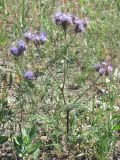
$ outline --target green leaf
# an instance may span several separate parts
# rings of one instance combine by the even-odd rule
[[[23,142],[25,146],[29,145],[31,142],[31,141],[29,137],[30,136],[24,136],[23,138]]]
[[[29,130],[25,128],[22,128],[22,135],[23,137],[28,136]]]
[[[84,4],[84,0],[78,0],[80,1],[80,5],[83,5]]]
[[[14,141],[15,145],[20,145],[18,146],[22,145],[23,141],[22,142],[22,137],[20,136],[16,136],[18,137],[14,136]]]
[[[39,156],[40,150],[39,148],[37,149],[36,150],[33,154],[32,158],[35,160],[37,160]]]
[[[1,145],[7,141],[8,139],[8,137],[6,136],[0,136],[0,145]]]
[[[29,137],[32,139],[34,136],[35,138],[36,132],[35,124],[31,129],[29,133]]]
[[[42,141],[41,140],[35,144],[33,144],[29,145],[27,152],[30,154],[32,154],[42,145]]]
[[[120,12],[120,1],[118,0],[116,0],[117,7]]]
[[[112,130],[115,131],[120,130],[120,124],[118,124],[114,126]]]
[[[26,80],[27,86],[31,88],[32,89],[34,89],[35,85],[36,84],[32,84],[34,83],[30,80]]]

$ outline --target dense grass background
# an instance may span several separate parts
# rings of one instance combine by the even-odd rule
[[[9,146],[11,151],[12,159],[16,159],[21,156],[26,159],[30,158],[34,156],[26,151],[21,153],[18,146],[14,144],[14,138],[18,135],[22,134],[21,129],[31,128],[33,125],[36,126],[36,137],[32,142],[40,141],[38,153],[37,159],[49,160],[50,159],[62,160],[67,159],[90,159],[107,160],[111,157],[120,157],[116,148],[119,142],[115,133],[120,130],[119,121],[120,108],[119,107],[119,89],[120,67],[119,63],[120,39],[120,4],[119,0],[34,0],[0,0],[0,73],[1,84],[0,95],[0,102],[1,106],[0,111],[0,128],[1,140],[3,135],[7,136]],[[28,44],[24,55],[18,58],[14,58],[10,53],[10,48],[17,40],[24,39],[24,33],[29,30],[35,32],[46,32],[48,39],[47,43],[40,48],[40,54],[32,43]],[[62,28],[54,23],[54,15],[58,10],[67,13],[71,13],[82,19],[88,19],[88,26],[85,32],[75,35],[72,27],[68,27],[66,39]],[[102,76],[96,81],[98,74],[95,70],[95,65],[101,61],[106,61],[113,65],[113,73],[108,77]],[[26,81],[23,76],[27,69],[32,69],[39,77],[34,81]],[[66,114],[69,110],[69,133],[66,132]],[[4,143],[1,148],[0,157],[4,153],[3,159],[8,155],[4,148]],[[65,78],[64,94],[62,94],[60,88],[64,82],[64,74]],[[72,42],[66,52],[66,44],[69,44],[72,39]],[[65,75],[64,70],[66,63],[68,67]],[[21,144],[28,146],[26,142]],[[63,96],[65,96],[66,104],[64,101]]]

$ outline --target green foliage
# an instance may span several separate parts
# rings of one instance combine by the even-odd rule
[[[3,145],[6,141],[7,143],[8,137],[7,136],[0,135],[0,145]]]
[[[120,130],[120,124],[116,124],[113,128],[113,131],[117,131]]]
[[[18,156],[20,157],[24,157],[28,156],[28,158],[31,154],[34,158],[34,159],[38,158],[34,156],[37,155],[35,156],[39,155],[37,154],[41,147],[42,147],[42,143],[41,140],[36,141],[35,139],[36,135],[36,130],[34,125],[32,128],[22,128],[21,135],[17,136],[16,135],[13,137],[14,147]]]
[[[10,120],[12,116],[12,112],[8,105],[8,101],[6,100],[2,100],[1,98],[0,103],[0,124],[3,123],[5,123]]]

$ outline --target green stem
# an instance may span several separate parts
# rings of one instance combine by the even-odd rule
[[[65,52],[66,58],[64,61],[64,72],[63,83],[62,88],[60,87],[57,81],[57,80],[52,73],[48,67],[48,70],[49,72],[58,86],[58,87],[60,90],[61,91],[64,103],[65,106],[67,104],[65,96],[65,92],[64,94],[65,90],[66,76],[68,69],[67,59],[68,57],[68,49],[70,45],[71,45],[75,38],[77,34],[75,34],[75,35],[68,44],[67,43],[67,38],[66,40],[67,36],[65,31],[64,33],[65,37],[65,44],[67,44],[65,47],[65,50],[66,54]],[[71,110],[67,109],[66,116],[66,122],[67,134],[68,136],[69,130],[69,118],[70,120],[69,115],[70,111]]]

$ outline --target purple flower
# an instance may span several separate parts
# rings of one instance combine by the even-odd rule
[[[33,36],[33,40],[36,45],[43,44],[47,41],[47,36],[45,32],[41,32],[43,33],[36,34]]]
[[[101,64],[97,64],[95,67],[96,71],[100,71],[98,70],[103,66]]]
[[[32,40],[33,35],[32,34],[31,32],[26,32],[24,35],[25,40],[28,42],[31,40]]]
[[[17,45],[18,43],[18,50],[21,55],[23,51],[25,51],[26,48],[25,43],[25,42],[21,40],[19,41],[18,41]]]
[[[72,24],[72,16],[68,14],[64,14],[64,13],[59,12],[54,15],[55,22],[57,25],[61,25],[62,26],[65,31],[69,25]]]
[[[61,22],[66,24],[67,25],[72,24],[72,19],[71,15],[69,15],[63,14],[62,17]]]
[[[75,28],[75,32],[78,33],[83,32],[87,26],[87,22],[84,20],[76,20],[78,21],[74,21]]]
[[[104,61],[102,62],[98,64],[97,64],[95,68],[97,72],[99,72],[100,75],[106,75],[107,76],[112,73],[113,69],[112,65],[111,65],[108,63]]]
[[[81,20],[77,17],[73,15],[61,13],[62,12],[57,12],[54,16],[55,22],[57,25],[61,25],[66,32],[67,27],[72,24],[74,24],[75,28],[75,32],[78,33],[83,32],[87,26],[87,24],[88,24],[86,20]]]
[[[61,25],[62,17],[63,14],[61,12],[57,12],[54,16],[55,21],[57,25]]]
[[[19,53],[18,48],[13,46],[13,47],[10,48],[10,50],[11,54],[15,56],[19,56]]]
[[[102,75],[104,75],[106,71],[104,67],[101,67],[99,70],[99,74]]]
[[[86,28],[88,25],[88,21],[84,20],[81,20],[84,28]]]
[[[40,41],[43,45],[47,40],[47,36],[45,32],[41,32],[43,33],[40,33],[39,37],[40,35]]]
[[[80,19],[77,17],[73,15],[72,18],[73,23],[75,27],[75,32],[78,33],[83,32],[87,26],[88,24],[87,20],[81,19]]]
[[[40,42],[40,36],[36,34],[35,34],[32,39],[37,46]]]
[[[113,70],[112,66],[110,64],[107,69],[109,72],[112,72]]]
[[[25,72],[24,77],[29,80],[35,80],[35,76],[32,70],[29,70]]]
[[[84,28],[81,22],[80,22],[76,24],[75,27],[75,31],[76,33],[80,33],[84,31]]]
[[[11,54],[15,56],[20,56],[22,54],[26,47],[25,44],[25,42],[21,40],[22,41],[18,41],[17,46],[18,47],[14,46],[11,48],[10,49]]]
[[[106,73],[106,76],[112,73],[113,69],[111,65],[108,65],[106,71],[105,75]]]
[[[75,25],[77,21],[81,20],[80,19],[74,15],[72,15],[72,23]]]

